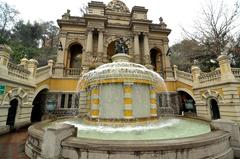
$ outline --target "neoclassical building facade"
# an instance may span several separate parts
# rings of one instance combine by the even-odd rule
[[[159,18],[159,22],[155,25],[147,16],[148,9],[140,6],[135,6],[130,10],[121,0],[112,0],[108,5],[102,2],[94,1],[88,3],[88,12],[81,17],[71,15],[70,10],[63,14],[62,19],[57,20],[60,30],[57,57],[56,61],[49,60],[48,65],[41,67],[37,67],[38,63],[36,60],[23,58],[19,64],[14,64],[9,61],[11,50],[7,45],[0,45],[0,133],[6,132],[13,128],[20,127],[35,122],[40,121],[45,118],[46,114],[55,116],[70,115],[84,115],[87,111],[80,106],[86,104],[79,100],[81,93],[79,93],[78,85],[82,75],[90,70],[94,69],[102,64],[111,62],[111,57],[116,53],[115,48],[116,39],[123,38],[132,62],[141,64],[155,71],[163,77],[166,87],[159,91],[156,100],[159,113],[169,110],[164,108],[171,107],[173,113],[178,114],[194,114],[211,120],[220,118],[233,120],[240,123],[240,68],[230,68],[228,57],[224,55],[218,58],[219,64],[219,68],[212,72],[208,73],[204,73],[196,66],[192,66],[192,73],[188,73],[178,70],[176,66],[171,65],[169,59],[169,44],[168,36],[171,31],[164,22],[162,18]]]

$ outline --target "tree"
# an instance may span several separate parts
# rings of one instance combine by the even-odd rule
[[[188,72],[190,72],[190,69],[194,62],[194,59],[200,55],[198,54],[202,54],[203,50],[202,49],[202,45],[201,47],[200,43],[195,40],[194,40],[185,39],[180,42],[173,45],[171,48],[174,53],[171,57],[170,59],[172,64],[177,65],[179,69]],[[182,60],[179,60],[180,59]]]
[[[5,36],[9,35],[9,32],[6,30],[9,30],[16,20],[16,18],[19,13],[18,11],[6,3],[0,1],[0,37],[3,38],[8,38]]]
[[[203,48],[204,53],[199,55],[199,57],[194,57],[199,60],[199,61],[202,66],[205,66],[205,70],[208,71],[211,69],[212,65],[215,65],[217,56],[224,52],[230,56],[232,48],[228,48],[226,51],[226,45],[233,39],[237,40],[235,36],[239,30],[239,24],[237,24],[240,13],[239,3],[236,1],[232,8],[228,7],[222,0],[221,2],[217,1],[210,0],[202,9],[202,13],[199,18],[195,20],[194,27],[195,32],[191,33],[184,29],[184,31],[188,37],[188,38],[193,39],[199,42]],[[231,46],[234,47],[234,45]],[[205,62],[203,63],[200,62]]]

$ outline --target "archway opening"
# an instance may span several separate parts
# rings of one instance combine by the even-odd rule
[[[163,74],[163,68],[162,59],[162,55],[161,50],[157,48],[154,48],[150,50],[150,54],[151,64],[153,67],[154,71],[155,71],[159,73]]]
[[[180,100],[181,109],[180,110],[186,113],[196,113],[196,108],[194,99],[187,93],[184,91],[178,91],[179,96]]]
[[[31,114],[31,122],[37,122],[41,121],[41,119],[45,112],[46,99],[47,89],[44,89],[40,91],[37,95],[33,101],[33,106]]]
[[[6,125],[8,125],[13,128],[14,127],[16,115],[19,102],[18,101],[15,97],[14,99],[10,101],[10,106],[8,110],[8,113]]]
[[[116,54],[115,45],[116,41],[117,40],[113,41],[108,45],[107,50],[107,58],[109,61],[109,62],[113,61],[111,59],[112,56]]]
[[[220,113],[218,104],[216,100],[215,99],[211,99],[210,102],[211,115],[213,120],[218,119],[220,119]]]
[[[69,50],[68,63],[68,67],[71,68],[80,68],[82,64],[82,52],[83,48],[82,45],[78,44],[74,44],[70,46]]]

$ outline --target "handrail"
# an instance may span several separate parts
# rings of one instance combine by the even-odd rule
[[[231,69],[233,74],[236,79],[240,79],[240,68],[233,68]]]
[[[193,78],[191,73],[186,72],[178,70],[176,70],[177,78],[179,78],[179,77],[189,81],[193,81]]]
[[[8,64],[8,75],[23,79],[28,79],[31,73],[31,72],[19,65],[14,64],[10,62]]]
[[[80,76],[82,71],[82,69],[80,68],[66,68],[65,71],[65,76]]]
[[[221,80],[221,73],[220,69],[217,69],[217,70],[207,73],[201,73],[199,77],[199,82],[202,83],[210,82],[217,81]]]

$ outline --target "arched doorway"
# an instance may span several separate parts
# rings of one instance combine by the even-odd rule
[[[154,71],[159,72],[157,73],[163,74],[163,70],[162,55],[161,50],[157,48],[152,48],[150,51],[151,64],[153,67]]]
[[[47,89],[44,89],[40,91],[37,95],[33,101],[33,106],[31,114],[31,122],[37,122],[41,121],[42,116],[43,116],[45,111],[46,99]]]
[[[77,43],[73,44],[69,47],[68,55],[68,59],[67,64],[68,64],[68,68],[80,68],[82,64],[82,52],[83,48],[82,45],[81,45]]]
[[[186,113],[188,112],[192,113],[196,113],[196,108],[194,99],[189,94],[184,91],[178,91],[178,95],[179,94],[181,109],[180,107],[181,113],[182,111]]]
[[[210,99],[209,103],[211,111],[211,115],[213,120],[218,119],[220,119],[220,113],[218,104],[216,100],[214,99]]]
[[[19,101],[15,98],[10,101],[10,106],[8,110],[8,113],[6,125],[9,125],[11,130],[14,126],[15,122],[15,120],[16,116],[19,103]]]

